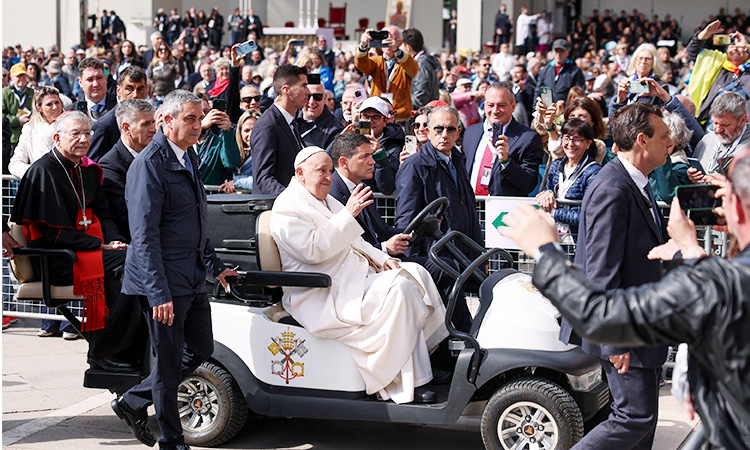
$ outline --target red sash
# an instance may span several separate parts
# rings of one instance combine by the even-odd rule
[[[108,313],[105,301],[104,272],[101,250],[76,252],[77,260],[74,264],[74,279],[73,283],[75,295],[83,295],[84,299],[83,308],[83,319],[81,323],[81,331],[95,331],[105,327],[105,320]],[[91,209],[86,208],[86,218],[92,221],[87,230],[81,223],[83,219],[82,213],[79,209],[76,221],[76,229],[88,235],[104,240],[100,222]],[[35,223],[29,223],[29,238],[34,240],[42,237]]]

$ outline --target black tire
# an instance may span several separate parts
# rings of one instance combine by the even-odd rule
[[[221,367],[210,362],[205,362],[181,383],[178,389],[178,405],[185,441],[190,445],[212,447],[223,444],[231,440],[241,431],[244,426],[248,411],[247,405],[236,382],[228,372]]]
[[[534,442],[540,450],[567,450],[583,437],[583,423],[581,411],[570,394],[557,384],[541,378],[521,378],[503,385],[490,399],[485,407],[481,421],[481,430],[483,442],[488,450],[528,449]],[[503,438],[499,438],[501,429],[505,431]]]

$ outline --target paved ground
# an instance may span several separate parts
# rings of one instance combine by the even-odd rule
[[[2,333],[2,447],[16,450],[75,450],[133,448],[145,448],[134,439],[124,424],[114,414],[108,405],[113,395],[106,391],[82,388],[82,379],[86,364],[86,344],[83,340],[65,341],[60,338],[39,338],[35,336],[40,324],[38,320],[23,319]],[[482,449],[478,420],[462,420],[459,424],[449,427],[418,426],[336,421],[251,418],[241,434],[222,448],[243,449],[405,449]],[[661,391],[660,418],[654,450],[676,450],[695,426],[672,398],[667,384]]]

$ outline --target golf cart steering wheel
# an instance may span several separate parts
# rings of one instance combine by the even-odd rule
[[[408,239],[410,246],[427,236],[432,236],[439,228],[440,221],[445,210],[448,204],[448,199],[444,196],[433,201],[414,217],[407,226],[404,231],[405,234],[412,234],[412,237]]]

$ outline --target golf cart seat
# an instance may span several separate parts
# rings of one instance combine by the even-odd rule
[[[269,287],[287,286],[304,287],[330,287],[331,279],[327,274],[303,272],[283,272],[278,248],[270,230],[270,223],[272,211],[264,211],[258,217],[256,224],[256,242],[258,267],[263,273]],[[288,325],[302,327],[283,307],[281,303],[277,303],[266,310],[266,314],[271,320]]]
[[[70,259],[71,264],[77,260],[75,253],[71,250],[55,249],[39,249],[26,247],[28,240],[26,233],[26,227],[11,223],[10,229],[11,236],[23,247],[14,250],[15,258],[9,262],[16,278],[21,284],[16,291],[16,298],[20,301],[27,301],[42,302],[49,308],[57,308],[79,330],[81,324],[65,305],[70,302],[83,300],[83,296],[73,294],[73,286],[55,286],[50,284],[47,257],[52,256],[66,256]],[[40,258],[41,273],[37,274],[31,262],[32,257]]]

